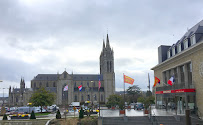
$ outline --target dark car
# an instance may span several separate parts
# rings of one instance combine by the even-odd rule
[[[141,103],[139,104],[137,104],[136,109],[139,110],[140,110],[144,109],[144,105]]]

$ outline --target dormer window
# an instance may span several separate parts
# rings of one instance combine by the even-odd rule
[[[178,53],[181,52],[181,43],[179,43],[177,47]]]
[[[184,49],[187,49],[188,47],[188,40],[186,40],[188,39],[184,40]]]
[[[173,47],[172,50],[172,56],[176,55],[175,54],[175,47]]]
[[[170,58],[170,50],[168,50],[167,55],[168,58]]]
[[[195,34],[192,36],[191,36],[190,40],[191,38],[191,46],[195,44],[196,43]]]

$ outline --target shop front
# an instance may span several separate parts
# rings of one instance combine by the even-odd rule
[[[156,108],[161,109],[165,109],[167,111],[173,111],[177,114],[185,114],[185,110],[188,109],[192,110],[191,111],[191,113],[195,113],[196,106],[195,93],[195,89],[178,89],[174,90],[170,90],[160,91],[156,91]]]

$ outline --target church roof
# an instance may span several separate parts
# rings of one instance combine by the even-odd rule
[[[100,76],[99,74],[73,74],[73,80],[80,81],[98,81]],[[39,74],[32,80],[48,81],[46,80],[51,81],[56,81],[57,79],[57,74]],[[103,80],[103,77],[101,76],[100,80]],[[60,73],[59,75],[61,75]]]
[[[80,81],[99,81],[99,79],[100,77],[100,80],[103,80],[103,78],[101,74],[101,79],[99,74],[98,75],[96,74],[73,74],[73,80]]]
[[[41,81],[45,80],[48,81],[46,80],[51,81],[56,81],[57,79],[57,74],[39,74],[35,77],[34,78],[33,80],[41,80]]]

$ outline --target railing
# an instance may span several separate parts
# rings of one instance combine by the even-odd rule
[[[173,86],[167,85],[161,87],[157,87],[156,90],[157,91],[162,91],[169,90],[180,89],[193,88],[194,88],[194,84],[189,84],[188,88],[187,86],[186,88],[185,83],[179,83],[181,84],[177,83],[173,83],[175,84]]]

